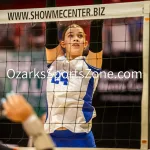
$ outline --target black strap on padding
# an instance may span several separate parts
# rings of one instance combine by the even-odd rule
[[[89,47],[90,51],[94,52],[95,53],[100,52],[102,49],[102,31],[103,21],[101,20],[93,20],[91,24],[90,31],[90,45]],[[93,0],[93,4],[102,4],[102,0]]]
[[[90,51],[95,52],[93,53],[97,53],[101,51],[102,49],[102,32],[103,20],[94,20],[91,22],[90,33],[90,48],[89,46]],[[93,0],[93,4],[102,4],[102,0]]]
[[[93,4],[102,4],[102,0],[93,0]]]
[[[46,0],[46,7],[56,7],[56,1],[54,0]]]
[[[46,25],[46,42],[45,47],[49,49],[55,48],[58,44],[59,42],[58,41],[57,30],[57,26],[56,22],[47,22]],[[46,7],[55,7],[56,5],[56,4],[55,0],[46,0]]]
[[[101,51],[102,49],[102,34],[103,20],[93,20],[91,24],[90,31],[90,48],[89,46],[90,51],[95,52],[93,53],[97,53]]]

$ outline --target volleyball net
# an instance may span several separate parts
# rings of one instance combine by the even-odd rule
[[[47,63],[45,53],[46,29],[46,22],[57,22],[59,36],[51,35],[60,38],[63,29],[72,23],[82,25],[85,31],[87,40],[90,42],[90,28],[92,20],[103,21],[103,28],[100,38],[102,38],[103,56],[103,65],[102,70],[96,91],[93,98],[93,106],[96,108],[97,116],[93,121],[93,125],[92,129],[98,149],[106,149],[110,150],[115,149],[148,149],[149,141],[149,85],[149,63],[150,35],[150,1],[141,1],[143,2],[124,3],[80,6],[58,7],[31,9],[9,10],[0,10],[0,30],[1,34],[0,39],[0,98],[5,97],[5,93],[12,91],[23,94],[27,98],[28,102],[32,105],[38,116],[46,112],[46,92],[47,70]],[[0,140],[7,144],[9,143],[24,146],[28,139],[20,125],[9,121],[4,118],[0,120]],[[95,29],[102,24],[94,24]],[[27,149],[31,149],[22,147],[20,150]],[[99,44],[94,42],[95,46]]]

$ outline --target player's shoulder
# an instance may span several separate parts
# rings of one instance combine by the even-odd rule
[[[67,59],[66,58],[65,56],[58,56],[57,59],[52,62],[47,64],[47,67],[50,68],[51,66],[55,66],[61,64],[59,63],[63,63],[61,62]]]
[[[101,52],[96,53],[89,51],[88,55],[86,57],[86,62],[90,65],[96,68],[101,68],[102,66],[102,60],[103,50],[99,51]]]
[[[87,62],[87,58],[88,57],[84,56],[84,60],[86,67],[87,68],[91,70],[93,72],[98,72],[98,74],[101,70],[101,68],[96,67],[90,64],[88,60]]]

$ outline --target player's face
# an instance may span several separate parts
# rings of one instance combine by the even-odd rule
[[[87,41],[85,39],[85,34],[82,28],[80,27],[72,27],[68,29],[65,34],[64,40],[63,43],[64,41],[64,46],[63,46],[66,50],[66,52],[67,56],[68,56],[73,59],[74,58],[80,56],[82,56],[83,52],[83,51],[87,45]]]

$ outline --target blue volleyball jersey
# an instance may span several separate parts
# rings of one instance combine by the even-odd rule
[[[52,133],[57,129],[61,127],[64,127],[73,132],[78,133],[86,132],[87,133],[91,130],[92,124],[92,120],[96,115],[95,109],[92,105],[92,97],[98,82],[100,69],[93,67],[86,63],[85,58],[84,56],[80,56],[70,61],[67,60],[65,56],[61,56],[56,59],[50,66],[48,70],[49,76],[48,74],[47,83],[47,104],[48,108],[47,111],[47,116],[46,121],[44,127],[47,133]]]

